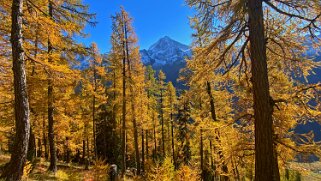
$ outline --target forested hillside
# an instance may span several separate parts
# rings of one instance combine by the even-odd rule
[[[119,180],[192,181],[196,180],[213,181],[244,180],[267,181],[321,179],[319,159],[321,155],[320,134],[321,109],[320,96],[321,89],[320,64],[321,1],[315,0],[185,0],[185,5],[193,10],[193,17],[189,17],[190,25],[194,32],[191,36],[193,43],[188,46],[173,40],[166,35],[148,49],[140,49],[133,16],[122,6],[113,13],[110,26],[111,30],[108,53],[102,52],[96,41],[87,46],[80,41],[87,38],[86,27],[98,25],[95,16],[88,5],[80,0],[1,0],[0,7],[0,169],[1,179],[9,181],[28,180]]]

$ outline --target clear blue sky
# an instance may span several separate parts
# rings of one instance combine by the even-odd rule
[[[185,44],[190,44],[192,31],[189,25],[188,17],[192,16],[192,11],[189,7],[185,5],[184,0],[84,0],[84,3],[90,5],[90,12],[96,13],[96,21],[99,23],[94,27],[87,26],[85,32],[90,34],[89,37],[80,41],[88,45],[92,42],[96,42],[97,43],[101,53],[109,51],[110,47],[111,23],[111,15],[120,10],[120,6],[124,6],[125,10],[129,12],[134,21],[133,25],[139,40],[140,49],[147,48],[160,38],[166,35],[173,39]]]

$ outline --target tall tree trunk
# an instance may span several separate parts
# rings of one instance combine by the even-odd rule
[[[27,159],[28,161],[33,162],[36,156],[36,143],[35,136],[33,132],[31,126],[30,128],[29,144],[28,148],[27,157]]]
[[[145,132],[146,142],[145,140],[146,146],[146,155],[145,153],[146,157],[147,162],[149,158],[149,152],[148,139],[148,130],[146,130]]]
[[[201,161],[200,159],[201,167],[201,175],[203,180],[205,179],[204,174],[204,164],[203,149],[203,131],[201,127],[200,132],[200,157]]]
[[[128,147],[129,146],[125,145],[125,157],[126,155],[125,160],[126,158],[125,162],[126,160],[126,166],[127,164],[127,160],[128,162],[129,158],[127,155],[128,151]],[[127,145],[128,139],[128,132],[126,132],[125,137],[126,143]]]
[[[68,136],[66,138],[66,163],[70,163],[70,140]]]
[[[92,107],[93,105],[92,109],[92,113],[93,127],[93,144],[94,154],[95,158],[97,158],[97,154],[96,141],[96,129],[95,114],[95,105],[96,99],[94,94],[93,99]]]
[[[85,159],[86,157],[85,162],[85,170],[89,170],[90,160],[90,153],[89,149],[90,151],[89,146],[89,137],[87,133],[86,142],[86,155]]]
[[[135,150],[136,160],[137,174],[140,175],[141,168],[140,164],[141,160],[140,162],[140,156],[138,144],[138,136],[137,125],[135,115],[134,116],[133,121],[134,137],[134,144]],[[134,105],[131,106],[134,107]]]
[[[174,124],[172,110],[170,115],[171,119],[171,140],[172,146],[171,144],[172,148],[172,155],[173,163],[176,170],[177,167],[175,154],[175,150],[174,137]]]
[[[209,81],[206,82],[207,88],[207,92],[210,99],[210,108],[212,119],[215,121],[217,121],[216,115],[214,102],[214,98],[212,94],[211,85]]]
[[[46,132],[47,128],[46,125],[45,116],[43,116],[43,138],[44,152],[44,157],[47,161],[49,157],[47,142],[47,137]]]
[[[272,119],[273,107],[270,101],[269,85],[268,76],[266,52],[266,42],[264,32],[263,12],[262,1],[260,0],[248,0],[249,28],[250,48],[253,91],[254,107],[255,129],[255,181],[277,181],[280,179],[277,175],[274,170],[278,170],[278,165],[275,163],[273,145],[273,124]]]
[[[96,126],[95,117],[95,113],[96,109],[95,111],[96,99],[95,94],[97,90],[96,81],[96,70],[95,63],[96,65],[96,60],[94,60],[93,67],[93,80],[94,80],[93,82],[94,92],[92,106],[92,113],[93,129],[93,140],[94,154],[95,158],[97,158],[97,154],[96,141]]]
[[[222,171],[224,174],[228,174],[228,168],[224,159],[225,159],[224,155],[221,149],[219,149],[218,153],[220,160],[221,158],[222,164]],[[219,130],[215,130],[215,131],[217,135],[215,138],[218,144],[222,143],[221,142],[220,137],[220,132]],[[222,181],[226,181],[230,179],[229,178],[227,175],[221,175],[220,177]]]
[[[87,141],[83,140],[83,144],[82,157],[82,163],[85,163],[86,155],[86,142]]]
[[[164,158],[166,154],[165,151],[165,140],[164,136],[165,138],[164,131],[164,122],[163,107],[163,89],[161,86],[161,93],[160,97],[161,95],[160,99],[161,97],[160,103],[161,107],[160,111],[161,121],[161,126],[162,142],[162,154],[163,158]]]
[[[49,141],[50,161],[50,165],[48,170],[54,172],[58,171],[57,170],[57,159],[55,143],[54,134],[54,116],[53,118],[54,110],[54,106],[53,101],[54,103],[53,88],[53,76],[51,70],[49,70],[48,73],[48,135]],[[48,63],[52,63],[53,62],[52,59],[53,47],[51,43],[49,36],[48,38]],[[49,12],[49,16],[52,17],[53,17],[53,8],[51,0],[49,0],[49,4],[48,6]]]
[[[126,103],[127,105],[126,100],[126,54],[125,45],[125,41],[122,41],[123,56],[122,69],[122,175],[124,176],[126,168]],[[124,16],[122,13],[122,20],[124,23]]]
[[[40,138],[38,138],[38,146],[37,157],[41,157],[43,153],[42,152],[42,143]]]
[[[215,172],[216,169],[214,163],[213,150],[212,151],[213,147],[212,144],[212,140],[210,140],[210,152],[211,164],[211,168],[213,175],[213,181],[216,177],[216,170]]]
[[[129,86],[131,94],[130,96],[132,101],[131,104],[132,118],[134,133],[134,143],[136,159],[137,174],[140,175],[141,170],[140,163],[139,145],[138,144],[138,131],[136,118],[135,105],[135,98],[133,92],[134,92],[132,83]],[[131,69],[131,61],[130,63],[129,51],[128,38],[127,25],[125,21],[124,24],[124,30],[126,54],[127,66],[128,72],[128,76],[129,80],[132,80]]]
[[[142,164],[141,165],[142,171],[144,174],[144,168],[145,160],[145,156],[144,141],[144,131],[142,128],[142,135],[141,133],[142,143]]]
[[[26,159],[28,147],[30,126],[29,115],[30,115],[28,99],[27,93],[27,89],[25,67],[25,60],[24,56],[22,28],[23,17],[23,0],[12,0],[12,12],[11,16],[12,22],[11,36],[12,50],[13,62],[14,84],[14,91],[15,101],[14,105],[15,119],[15,125],[16,131],[14,143],[14,151],[12,152],[10,161],[7,165],[2,175],[5,180],[21,180]]]
[[[156,130],[156,125],[154,115],[155,117],[154,113],[154,111],[152,116],[153,124],[153,133],[154,147],[154,151],[153,156],[154,162],[156,162],[157,150],[157,145]]]
[[[207,87],[207,92],[210,99],[210,108],[211,114],[213,121],[218,121],[216,115],[215,109],[214,98],[212,94],[212,91],[210,82],[207,81],[206,83]],[[221,150],[219,148],[218,154],[220,158],[221,159],[223,160],[222,167],[222,169],[223,173],[228,174],[228,168],[224,160],[224,156]],[[219,130],[214,131],[218,134],[215,138],[218,143],[220,143],[221,142],[219,134]],[[223,181],[229,180],[229,177],[225,175],[221,175],[223,176],[220,176]]]

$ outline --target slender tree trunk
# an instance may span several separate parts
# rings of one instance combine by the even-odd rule
[[[47,131],[45,116],[43,116],[43,139],[44,151],[44,155],[43,155],[46,160],[48,160],[49,156],[48,151],[47,140],[46,129]]]
[[[149,156],[149,152],[148,139],[148,130],[145,131],[146,143],[145,141],[146,145],[146,159],[148,162]]]
[[[104,140],[103,146],[104,144],[103,149],[103,154],[102,154],[104,159],[107,159],[107,152],[108,148],[107,143],[108,145],[107,141],[108,137],[107,133],[108,121],[107,115],[107,111],[106,109],[105,114],[106,114],[104,118],[104,125],[105,129],[104,130],[106,131],[103,131],[103,142]],[[112,139],[111,147],[113,155],[114,155],[115,155],[115,151],[114,153],[115,147],[115,143],[114,145],[115,141],[114,131],[115,129],[114,124],[113,124],[112,128],[111,132],[112,131],[111,139]],[[112,158],[108,158],[112,160],[112,163],[115,163],[115,159],[114,158],[116,156],[112,156],[114,157]],[[114,120],[113,116],[111,119],[113,122],[114,123],[115,118]]]
[[[145,156],[144,141],[144,131],[142,128],[142,135],[141,133],[142,143],[142,164],[141,165],[142,171],[144,174],[144,168],[145,160]]]
[[[273,107],[270,100],[269,86],[266,53],[266,42],[264,32],[263,12],[262,1],[260,0],[248,0],[249,28],[250,47],[253,91],[254,107],[255,129],[255,181],[277,181],[280,179],[275,170],[278,170],[278,166],[274,159],[273,140],[273,124],[272,119]]]
[[[92,106],[92,113],[93,129],[93,139],[94,155],[96,159],[97,157],[96,140],[96,126],[95,117],[95,113],[96,109],[95,111],[96,99],[95,94],[97,90],[96,81],[96,70],[95,63],[96,65],[96,60],[94,60],[93,67],[93,80],[94,80],[93,82],[94,92]]]
[[[128,151],[128,147],[129,146],[125,145],[125,154],[126,158],[125,156],[126,161],[126,165],[127,165],[128,157],[127,155]],[[127,145],[128,139],[128,132],[126,132],[125,137],[126,143]]]
[[[38,150],[37,157],[41,157],[43,153],[42,150],[42,143],[40,138],[38,138]]]
[[[86,144],[86,155],[85,166],[85,170],[89,170],[90,160],[90,153],[89,149],[90,151],[89,146],[89,137],[87,133]]]
[[[35,136],[33,132],[31,126],[30,128],[29,144],[28,148],[27,157],[27,159],[28,161],[33,162],[35,158],[36,154],[36,143]]]
[[[54,132],[54,116],[53,118],[54,111],[54,107],[53,84],[53,76],[51,70],[49,70],[48,77],[48,135],[49,141],[50,161],[50,165],[48,170],[54,172],[58,171],[57,170],[57,159],[55,143]],[[53,47],[49,38],[48,39],[48,63],[52,63],[52,59]],[[49,0],[49,4],[48,6],[49,12],[49,16],[52,17],[53,17],[53,11],[52,2]]]
[[[23,8],[23,0],[12,0],[12,12],[11,16],[12,22],[11,37],[12,49],[13,63],[14,85],[14,90],[15,102],[14,106],[15,118],[15,123],[16,133],[14,143],[14,151],[12,152],[10,161],[7,165],[2,175],[2,177],[9,181],[14,180],[21,180],[26,159],[28,147],[30,126],[29,115],[30,115],[28,99],[27,93],[27,89],[25,67],[25,62],[23,44],[22,26],[23,22],[22,14]]]
[[[212,144],[212,140],[210,140],[210,152],[211,164],[211,168],[213,175],[213,181],[216,177],[216,170],[215,172],[216,169],[214,163],[213,150],[212,151],[213,147]]]
[[[214,98],[212,94],[211,86],[210,82],[207,81],[207,92],[210,99],[210,108],[211,114],[213,121],[218,121],[216,115],[215,109]],[[220,151],[219,149],[218,154],[221,160],[223,161],[222,168],[223,173],[228,174],[228,168],[224,160],[224,156],[221,150]],[[219,130],[216,130],[216,133],[219,135],[215,138],[218,143],[221,142],[219,134]],[[220,176],[223,181],[229,180],[229,177],[225,175],[221,175],[223,176]]]
[[[85,163],[86,155],[86,143],[84,139],[83,141],[83,149],[82,153],[83,151],[82,158],[82,163]]]
[[[153,156],[154,162],[156,161],[157,151],[157,146],[156,131],[156,125],[154,116],[154,112],[152,117],[153,123],[153,132],[154,146],[154,152]]]
[[[203,158],[204,160],[203,151],[203,131],[201,127],[200,132],[200,157],[201,161],[200,159],[201,167],[201,175],[203,180],[205,179],[204,174],[204,162]]]
[[[95,104],[96,100],[95,95],[93,97],[92,107],[93,105],[92,109],[92,113],[93,127],[93,144],[94,154],[95,158],[97,158],[97,154],[96,143],[96,129],[95,114],[95,106],[96,102]]]
[[[228,174],[228,168],[226,164],[224,155],[221,149],[219,149],[218,153],[220,160],[221,158],[222,164],[222,172],[226,174]],[[215,130],[215,131],[217,134],[216,138],[215,136],[216,141],[220,144],[221,140],[220,139],[220,132],[219,130]],[[222,181],[226,181],[229,180],[229,177],[225,175],[221,175],[220,177]]]
[[[171,138],[172,146],[171,144],[172,148],[172,153],[173,163],[176,170],[177,167],[176,162],[175,151],[174,136],[174,127],[173,123],[174,125],[172,110],[171,112],[171,116],[170,114],[171,118]]]
[[[140,162],[141,164],[140,158],[138,140],[138,131],[136,118],[135,105],[135,98],[133,92],[134,92],[132,83],[129,87],[130,89],[131,95],[130,95],[132,103],[131,101],[131,104],[132,118],[134,133],[134,143],[136,159],[137,174],[140,175],[141,171],[141,169]],[[124,26],[125,43],[126,51],[126,56],[128,72],[129,80],[132,80],[131,69],[131,64],[129,54],[129,50],[128,39],[127,25],[125,21]]]
[[[69,137],[66,137],[66,163],[70,163],[70,141]]]
[[[210,99],[210,108],[212,119],[215,121],[217,121],[216,115],[214,102],[214,98],[212,94],[211,85],[209,81],[206,82],[207,86],[207,92]]]
[[[122,41],[123,56],[122,69],[122,90],[122,175],[124,176],[126,168],[126,103],[127,105],[126,100],[126,58],[125,41]],[[122,20],[124,23],[124,16],[122,13]]]
[[[135,117],[133,120],[134,137],[134,144],[135,150],[136,160],[137,174],[140,175],[141,168],[140,164],[141,160],[140,162],[140,156],[138,144],[138,136],[137,125]]]
[[[160,102],[161,108],[160,112],[161,116],[161,126],[162,142],[162,154],[163,158],[164,158],[166,154],[165,151],[165,140],[164,136],[165,138],[164,131],[164,122],[163,107],[163,90],[162,90],[163,88],[161,87],[161,96],[160,94],[161,98]]]

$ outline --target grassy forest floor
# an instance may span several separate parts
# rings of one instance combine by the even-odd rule
[[[55,175],[51,173],[47,172],[49,166],[49,162],[43,160],[38,159],[31,170],[31,164],[27,163],[25,170],[24,181],[57,181],[55,180],[63,181],[94,181],[107,180],[107,168],[100,166],[92,166],[89,170],[85,170],[83,165],[76,164],[72,163],[68,164],[62,162],[58,162],[58,170]],[[301,163],[293,162],[289,164],[290,169],[301,170],[301,181],[316,181],[321,180],[321,162],[307,163]],[[0,155],[0,169],[9,161],[10,157],[9,155]],[[125,180],[129,181],[132,179],[127,179]]]
[[[103,180],[107,180],[107,173],[106,168],[101,167],[99,168],[92,168],[89,170],[85,170],[83,165],[75,164],[72,163],[68,164],[62,162],[58,162],[57,167],[58,165],[58,170],[55,175],[51,173],[47,172],[47,170],[49,166],[49,162],[42,160],[38,159],[33,167],[33,169],[31,169],[31,165],[29,162],[25,167],[25,169],[24,180],[29,181],[53,181],[57,180],[62,181],[90,181]],[[1,168],[9,161],[10,157],[9,155],[1,155],[0,158],[0,166]]]

